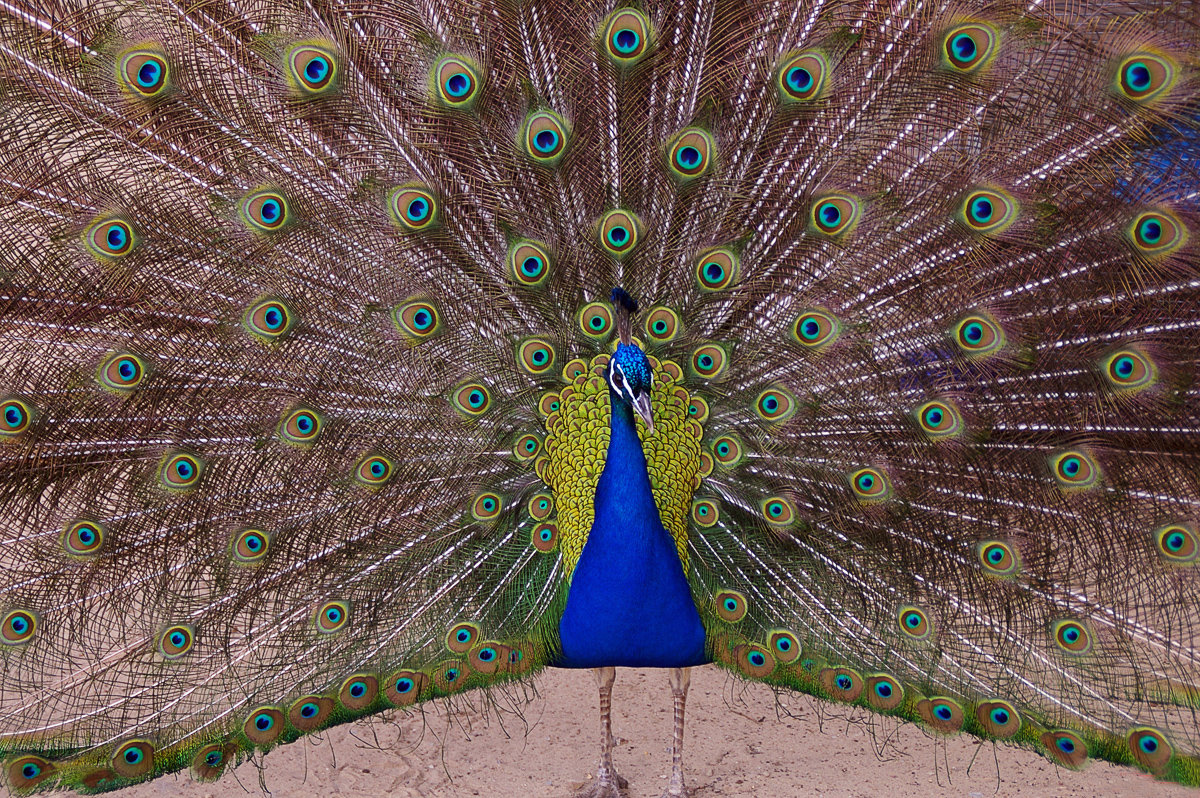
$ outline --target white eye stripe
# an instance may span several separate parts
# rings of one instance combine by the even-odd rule
[[[625,379],[623,370],[619,364],[614,362],[609,371],[608,377],[610,386],[614,392],[620,393],[620,389],[616,382],[615,377],[616,374],[620,374],[622,381]]]

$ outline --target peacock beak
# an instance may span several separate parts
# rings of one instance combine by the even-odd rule
[[[654,428],[650,395],[647,393],[642,393],[635,397],[633,403],[633,408],[638,416],[644,421],[647,429],[647,434],[653,434]]]

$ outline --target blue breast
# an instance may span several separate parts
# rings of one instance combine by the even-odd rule
[[[672,538],[663,526],[652,496],[644,455],[636,431],[632,410],[624,403],[612,397],[611,437],[605,466],[597,486],[594,522],[571,582],[567,604],[559,626],[563,652],[556,666],[583,668],[615,666],[646,667],[685,667],[706,663],[704,631]]]

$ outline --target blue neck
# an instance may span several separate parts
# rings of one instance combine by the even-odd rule
[[[704,663],[704,632],[672,536],[664,529],[652,493],[647,467],[631,407],[610,393],[611,406],[610,441],[606,461],[596,489],[594,523],[573,576],[560,628],[564,656],[557,664],[567,667],[633,666],[638,667],[681,667]]]

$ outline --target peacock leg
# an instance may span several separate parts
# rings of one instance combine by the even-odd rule
[[[613,740],[611,729],[611,699],[612,689],[615,679],[615,668],[611,667],[595,668],[593,673],[599,688],[600,699],[601,741],[601,753],[595,781],[577,793],[575,798],[622,798],[622,792],[627,785],[627,781],[616,773],[612,760]]]
[[[687,798],[690,794],[684,783],[682,760],[685,702],[690,683],[690,668],[673,668],[670,672],[670,682],[672,690],[674,707],[672,753],[672,771],[668,787],[661,798]]]

